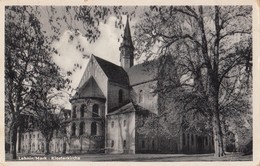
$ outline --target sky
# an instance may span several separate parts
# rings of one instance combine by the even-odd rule
[[[56,54],[52,55],[56,64],[66,71],[72,70],[74,68],[74,64],[78,64],[83,67],[77,69],[73,73],[71,78],[72,82],[71,86],[75,88],[77,87],[85,69],[89,59],[83,58],[83,54],[91,55],[92,54],[107,60],[118,65],[119,65],[119,56],[120,54],[119,49],[120,43],[122,39],[118,43],[118,38],[120,38],[123,30],[119,30],[114,27],[114,22],[116,18],[112,16],[108,19],[108,24],[100,23],[99,28],[101,32],[101,35],[96,42],[89,43],[81,32],[79,36],[74,38],[73,41],[69,41],[70,34],[71,36],[74,33],[68,30],[64,31],[60,38],[60,42],[55,42],[54,44],[60,54],[60,56]],[[83,49],[85,51],[81,52],[75,48],[79,42]]]
[[[75,32],[67,29],[63,29],[58,41],[54,42],[53,46],[58,50],[59,54],[53,54],[53,59],[56,64],[63,70],[63,74],[66,75],[67,71],[73,71],[71,76],[68,77],[72,81],[71,84],[72,89],[76,89],[78,86],[89,60],[89,58],[84,58],[83,54],[90,55],[94,55],[109,61],[115,64],[120,66],[120,54],[119,47],[122,41],[122,36],[125,28],[118,29],[120,28],[115,28],[115,21],[118,19],[114,16],[109,16],[106,23],[100,22],[99,27],[98,27],[102,35],[94,42],[90,43],[84,36],[84,32],[79,31],[79,35],[75,36]],[[66,108],[70,109],[71,106],[69,102],[69,96],[67,96],[65,101],[62,99],[58,99],[56,102],[60,103]],[[133,34],[133,27],[136,22],[137,21],[133,19],[129,22],[131,30],[131,34]],[[80,44],[84,51],[80,51],[75,47]],[[68,93],[72,95],[76,92],[69,90],[64,94]],[[126,15],[124,15],[122,20],[125,25],[126,19]],[[75,68],[74,64],[79,64],[80,68]],[[70,35],[74,36],[73,40],[70,40]],[[42,22],[46,22],[46,16],[44,21]]]

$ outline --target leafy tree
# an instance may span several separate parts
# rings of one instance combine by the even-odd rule
[[[171,78],[167,78],[168,84],[162,84],[164,88],[158,91],[169,90],[168,96],[173,96],[171,89],[177,89],[179,96],[179,103],[190,103],[175,107],[183,108],[195,114],[199,113],[205,116],[212,124],[215,142],[215,152],[218,157],[224,154],[221,125],[221,118],[224,112],[234,113],[238,110],[232,108],[238,104],[236,96],[248,96],[252,94],[245,94],[245,89],[251,80],[252,57],[251,38],[251,6],[215,6],[205,7],[179,6],[159,7],[153,6],[148,9],[142,8],[144,15],[137,28],[135,36],[137,58],[145,54],[149,59],[155,55],[151,50],[157,49],[160,56],[171,55],[176,61],[176,72],[180,82],[176,82]],[[70,37],[72,41],[79,31],[83,31],[90,42],[95,42],[100,35],[98,27],[100,21],[105,21],[112,13],[119,19],[114,26],[122,28],[122,14],[128,14],[134,17],[137,10],[133,8],[117,6],[113,7],[89,6],[54,7],[50,6],[45,7],[48,17],[44,16],[38,6],[13,6],[6,7],[5,18],[5,72],[6,102],[11,116],[12,145],[13,158],[16,158],[16,135],[21,111],[33,105],[41,110],[47,108],[45,117],[50,116],[49,112],[55,111],[53,104],[49,102],[52,87],[61,87],[52,77],[47,82],[53,85],[43,90],[34,88],[45,83],[37,80],[45,80],[49,73],[41,70],[45,64],[47,71],[59,71],[58,67],[54,65],[48,55],[53,52],[59,54],[57,50],[51,46],[53,41],[58,40],[63,28],[68,28],[75,33]],[[42,94],[42,99],[45,103],[38,101],[33,101],[32,94],[36,95]],[[47,18],[48,25],[43,26],[39,21],[43,17]],[[247,101],[245,105],[250,109],[251,101]],[[45,72],[45,77],[40,75]],[[68,71],[69,76],[72,71]]]
[[[11,118],[11,123],[10,127],[11,135],[11,150],[13,159],[17,158],[16,148],[17,136],[17,131],[21,122],[21,113],[29,109],[33,106],[35,99],[33,95],[37,92],[41,92],[43,96],[38,95],[42,103],[47,91],[49,86],[59,87],[63,82],[47,81],[44,79],[39,80],[40,76],[45,76],[45,78],[57,75],[58,67],[54,65],[50,57],[50,52],[47,51],[49,47],[45,42],[45,38],[41,30],[41,24],[35,15],[38,13],[31,7],[19,6],[11,6],[5,8],[5,84],[6,90],[5,94],[6,98],[6,103],[8,107],[8,113]],[[46,82],[48,86],[40,86]],[[47,70],[43,73],[43,69]]]
[[[235,105],[237,100],[236,95],[245,95],[245,89],[249,82],[244,81],[251,77],[252,53],[251,43],[252,23],[251,12],[252,8],[249,6],[182,6],[175,7],[171,6],[167,7],[161,6],[151,6],[149,10],[145,11],[141,21],[136,27],[135,39],[138,55],[152,57],[156,54],[163,56],[169,54],[176,58],[176,63],[179,69],[178,73],[181,83],[177,86],[184,88],[193,95],[189,97],[184,97],[187,110],[194,110],[199,112],[209,119],[212,125],[214,140],[215,156],[224,156],[223,141],[223,136],[221,124],[221,110],[226,110],[227,105],[222,103],[222,101],[228,102],[230,100]],[[176,84],[170,84],[166,86],[169,89],[173,88],[176,89]],[[233,108],[232,113],[240,111]],[[155,53],[150,50],[158,49]],[[241,93],[235,93],[239,90]]]
[[[49,148],[49,144],[53,137],[53,133],[61,128],[63,124],[63,119],[60,115],[60,112],[63,108],[58,101],[63,100],[64,96],[62,92],[58,91],[58,89],[65,88],[69,80],[65,80],[60,74],[58,69],[57,71],[57,66],[53,63],[49,63],[42,66],[40,70],[39,75],[36,79],[38,81],[33,82],[31,92],[32,90],[32,96],[34,100],[32,103],[31,109],[34,110],[34,116],[37,120],[38,126],[39,131],[42,133],[45,138],[45,144],[46,154],[50,154]]]
[[[16,153],[17,131],[20,124],[21,112],[32,107],[39,109],[38,117],[46,117],[40,120],[47,120],[41,124],[56,126],[52,118],[46,118],[52,116],[53,105],[49,102],[50,98],[49,94],[51,90],[51,87],[62,88],[61,84],[66,84],[70,82],[69,80],[64,81],[60,84],[56,82],[60,80],[54,78],[52,74],[59,71],[59,67],[54,64],[50,56],[53,53],[60,54],[52,45],[53,41],[57,41],[64,27],[76,32],[73,34],[77,35],[78,29],[80,26],[90,42],[94,42],[101,35],[98,29],[99,21],[103,19],[104,23],[110,14],[113,13],[118,17],[119,21],[114,25],[117,26],[122,27],[122,16],[120,15],[121,7],[84,6],[80,7],[77,6],[61,8],[49,6],[43,7],[35,6],[7,6],[5,9],[5,82],[6,90],[5,94],[6,98],[6,112],[7,114],[6,119],[11,121],[10,124],[10,128],[12,140],[12,149],[13,159],[16,159]],[[45,18],[49,24],[43,24]],[[45,134],[44,135],[49,138],[53,136]],[[46,10],[48,17],[44,16]],[[73,40],[74,36],[73,35],[69,38]],[[72,72],[69,70],[68,75]],[[43,8],[47,9],[43,12]]]

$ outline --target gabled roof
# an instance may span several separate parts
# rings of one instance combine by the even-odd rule
[[[103,59],[96,56],[93,56],[96,60],[110,81],[121,84],[122,85],[128,85],[128,76],[124,69],[121,67],[114,64]]]
[[[137,104],[134,104],[134,105],[136,112],[137,115],[147,116],[151,114],[154,114],[155,116],[155,113]]]
[[[131,102],[127,104],[112,112],[107,114],[107,116],[114,115],[122,114],[131,112],[135,112],[135,109],[133,104],[131,103],[133,102]]]
[[[129,78],[129,82],[130,86],[132,86],[144,83],[151,81],[156,80],[158,76],[158,64],[157,60],[152,60],[154,61],[148,61],[144,63],[133,66],[125,71],[127,72]]]
[[[97,84],[94,78],[93,77],[92,75],[83,85],[76,93],[72,98],[72,100],[78,98],[98,98],[105,99],[105,97],[101,90]]]
[[[146,116],[150,114],[154,114],[154,113],[138,105],[136,105],[131,102],[130,102],[125,105],[119,108],[112,112],[107,114],[107,116],[116,115],[128,113],[132,112],[136,112],[137,115],[142,115]]]

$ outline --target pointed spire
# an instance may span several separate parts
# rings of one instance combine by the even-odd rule
[[[125,69],[129,68],[133,66],[133,60],[134,56],[133,51],[134,53],[134,47],[132,41],[130,28],[129,23],[129,19],[127,14],[126,27],[125,25],[123,40],[121,44],[119,49],[121,53],[120,54],[120,58],[121,66]]]
[[[134,48],[133,47],[133,45],[132,41],[130,28],[129,21],[129,16],[127,15],[126,25],[124,30],[124,34],[123,41],[121,45],[121,47],[124,45],[130,47]]]

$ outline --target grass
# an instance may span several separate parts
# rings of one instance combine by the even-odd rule
[[[61,156],[70,156],[74,157],[75,156],[80,157],[80,161],[123,161],[152,162],[171,162],[188,161],[186,162],[193,161],[252,161],[252,155],[244,155],[241,153],[227,153],[227,155],[223,157],[214,157],[214,154],[88,154],[62,155],[58,155],[52,154],[47,156],[47,157],[49,161],[52,156],[60,157]],[[12,161],[11,156],[10,154],[6,154],[6,161]],[[20,157],[27,156],[45,156],[43,155],[17,155]]]

